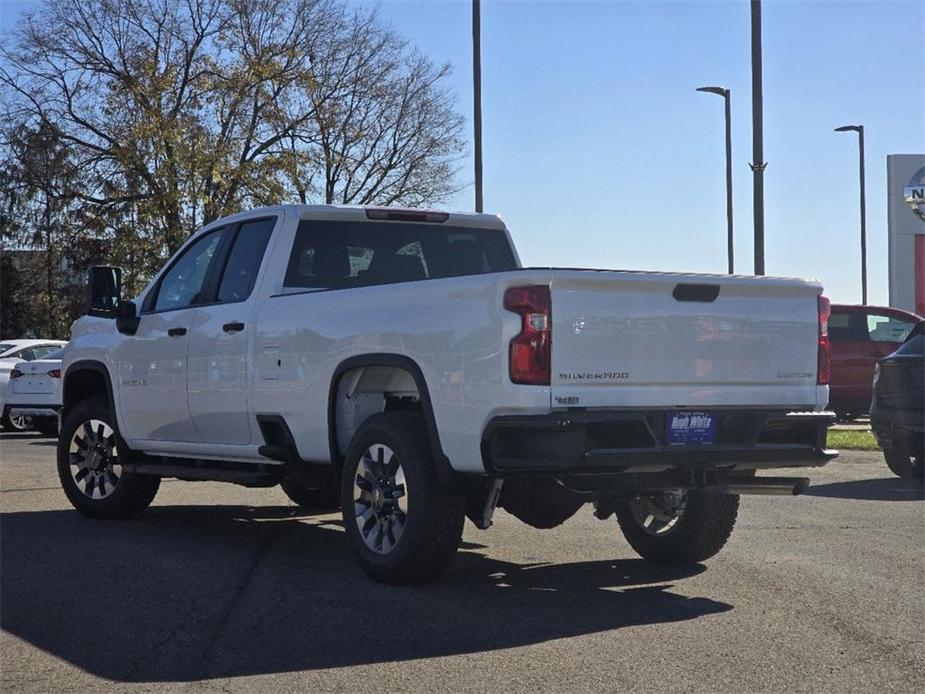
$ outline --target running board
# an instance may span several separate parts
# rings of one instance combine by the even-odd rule
[[[209,481],[226,482],[249,487],[270,487],[278,485],[283,476],[281,466],[271,466],[280,469],[274,470],[258,469],[254,470],[225,467],[209,467],[205,465],[182,463],[178,464],[155,462],[123,463],[123,469],[136,474],[151,475],[162,477],[173,477],[188,481]],[[250,467],[258,468],[271,467],[254,464],[244,464]]]

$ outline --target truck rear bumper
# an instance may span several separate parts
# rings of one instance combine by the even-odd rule
[[[822,466],[837,456],[837,451],[825,449],[827,428],[835,421],[834,413],[730,409],[712,411],[716,417],[715,443],[707,445],[668,445],[665,440],[665,423],[672,410],[648,411],[565,411],[539,416],[504,416],[491,420],[483,433],[482,456],[486,471],[497,476],[656,472],[683,469],[753,470],[780,467]]]

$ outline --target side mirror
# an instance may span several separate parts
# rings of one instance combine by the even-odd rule
[[[131,301],[120,301],[116,315],[116,326],[118,331],[124,334],[130,335],[134,335],[137,331],[140,322],[140,318],[137,314],[137,308],[135,303]]]
[[[88,278],[87,293],[88,315],[104,317],[115,317],[121,297],[121,268],[106,266],[93,266],[90,271]]]

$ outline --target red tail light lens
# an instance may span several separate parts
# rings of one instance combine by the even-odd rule
[[[831,377],[831,369],[832,355],[831,346],[828,335],[828,322],[831,311],[830,308],[830,300],[824,296],[818,296],[818,303],[819,326],[818,349],[818,358],[817,381],[817,385],[829,385]]]
[[[551,366],[551,299],[549,286],[512,287],[506,291],[504,297],[504,308],[521,316],[521,332],[511,340],[509,352],[509,368],[510,378],[513,383],[533,385],[549,385]]]
[[[61,373],[60,369],[54,369],[47,372],[47,375],[51,377],[52,378],[59,378],[61,377]]]
[[[22,377],[24,373],[15,368],[11,370],[9,377],[10,379],[14,379]]]

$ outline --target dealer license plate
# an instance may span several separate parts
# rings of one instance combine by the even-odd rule
[[[715,416],[709,412],[695,411],[680,411],[668,415],[666,430],[666,441],[668,445],[705,445],[713,443],[715,435]]]

